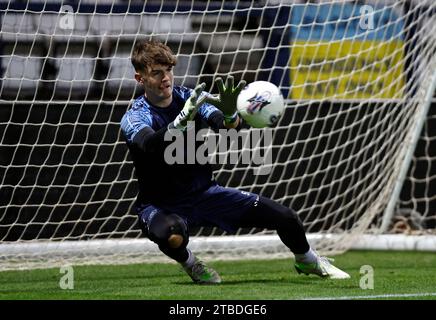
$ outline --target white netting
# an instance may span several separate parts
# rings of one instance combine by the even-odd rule
[[[135,40],[153,37],[166,42],[179,57],[174,76],[177,84],[191,86],[204,81],[215,94],[214,77],[231,75],[247,81],[266,80],[278,85],[287,99],[287,111],[273,132],[272,171],[267,175],[255,175],[250,164],[216,166],[216,177],[221,184],[259,193],[292,207],[298,212],[315,246],[322,252],[335,253],[345,251],[365,232],[379,232],[384,224],[389,226],[386,232],[419,230],[432,233],[436,229],[435,162],[435,104],[430,105],[436,79],[436,4],[432,1],[323,1],[307,4],[302,1],[179,1],[175,2],[145,1],[48,1],[0,1],[1,10],[0,168],[0,269],[52,266],[67,263],[123,263],[154,260],[163,257],[150,241],[142,239],[133,208],[137,188],[133,170],[118,124],[131,100],[139,95],[129,57]],[[263,257],[289,254],[273,233],[263,230],[239,230],[235,239],[214,228],[202,228],[192,231],[192,245],[198,251],[216,258]],[[394,204],[392,212],[384,213],[390,202]],[[407,158],[416,150],[409,169]],[[402,190],[399,200],[395,195],[397,189]]]

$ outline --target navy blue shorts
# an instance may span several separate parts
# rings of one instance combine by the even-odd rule
[[[240,218],[248,209],[252,208],[257,201],[259,201],[259,196],[256,194],[232,188],[227,188],[214,184],[206,190],[200,193],[196,193],[179,203],[168,205],[161,205],[157,206],[151,205],[147,205],[137,208],[137,210],[142,228],[146,230],[148,225],[155,214],[176,214],[183,218],[189,227],[195,227],[199,226],[210,227],[218,227],[228,232],[235,232],[239,227]]]

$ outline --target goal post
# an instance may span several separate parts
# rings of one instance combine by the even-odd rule
[[[434,68],[430,68],[428,72],[429,83],[428,90],[422,89],[425,94],[424,101],[421,108],[417,111],[415,123],[413,128],[410,132],[408,137],[405,140],[403,150],[403,160],[398,173],[394,187],[384,213],[379,233],[387,232],[390,224],[391,224],[394,213],[394,209],[400,198],[400,194],[404,184],[416,147],[424,127],[430,108],[433,95],[436,90],[436,63]]]
[[[287,104],[284,114],[273,130],[269,146],[241,146],[242,150],[271,152],[272,160],[268,174],[256,174],[257,164],[241,162],[235,165],[214,164],[214,174],[221,185],[262,194],[296,210],[314,247],[323,254],[336,254],[355,248],[383,245],[388,249],[432,248],[436,234],[436,146],[435,126],[436,46],[436,3],[432,1],[300,1],[286,0],[264,1],[119,1],[115,0],[66,2],[46,0],[27,2],[0,0],[0,61],[1,65],[0,96],[0,270],[55,267],[67,264],[134,263],[169,261],[154,244],[141,235],[134,209],[137,186],[132,164],[120,130],[120,120],[134,98],[142,94],[135,81],[130,56],[135,40],[155,38],[165,42],[179,58],[174,71],[176,84],[192,87],[205,81],[210,92],[217,93],[214,78],[230,75],[248,82],[263,80],[273,82],[281,89]],[[190,246],[204,258],[221,259],[291,257],[290,252],[271,230],[241,229],[230,235],[217,228],[191,229]]]

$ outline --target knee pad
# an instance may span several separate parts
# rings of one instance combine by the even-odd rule
[[[174,249],[186,247],[188,243],[189,239],[188,233],[187,226],[184,220],[179,216],[175,214],[158,214],[150,221],[148,229],[149,233],[149,238],[160,246],[164,247],[168,247]]]

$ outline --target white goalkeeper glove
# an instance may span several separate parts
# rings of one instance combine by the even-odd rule
[[[176,118],[169,126],[170,129],[174,128],[185,131],[189,121],[193,121],[194,118],[199,108],[206,100],[206,96],[199,98],[204,89],[206,85],[205,83],[200,83],[202,84],[197,85],[194,90],[191,94],[190,98],[186,101],[183,109]]]

